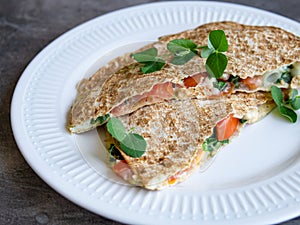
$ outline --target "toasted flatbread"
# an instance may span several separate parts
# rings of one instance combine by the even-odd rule
[[[194,29],[175,34],[162,37],[157,42],[142,48],[156,47],[162,55],[166,50],[166,46],[169,41],[176,39],[191,39],[198,45],[207,45],[208,35],[210,31],[218,29],[224,30],[229,43],[229,49],[226,53],[229,62],[223,77],[235,76],[244,79],[259,77],[258,81],[259,83],[258,87],[250,88],[242,82],[229,93],[238,91],[253,92],[260,90],[269,91],[272,84],[274,84],[282,88],[296,88],[300,87],[300,38],[292,33],[279,28],[268,26],[252,26],[229,22],[224,21],[205,24]],[[74,102],[70,111],[67,127],[71,132],[78,133],[92,129],[102,124],[90,122],[111,113],[114,108],[119,106],[126,105],[128,101],[132,104],[128,110],[124,110],[123,115],[132,112],[143,106],[165,100],[164,98],[152,100],[147,99],[139,102],[132,102],[135,96],[141,95],[152,90],[155,85],[170,82],[174,85],[183,86],[183,79],[206,71],[205,66],[205,59],[196,57],[187,64],[180,66],[176,66],[168,63],[162,70],[148,74],[142,74],[140,70],[141,65],[134,62],[128,53],[124,57],[120,57],[113,61],[106,67],[98,72],[88,80],[86,80],[79,85],[79,92]],[[212,81],[204,84],[200,84],[195,87],[184,90],[176,91],[177,95],[170,97],[175,99],[195,98],[202,99],[214,97],[219,97],[218,90],[213,86],[214,82]],[[285,73],[291,73],[293,77],[289,84],[279,78]]]
[[[226,54],[228,58],[228,66],[224,72],[244,79],[248,77],[259,76],[264,74],[269,71],[275,70],[285,65],[289,65],[296,62],[300,62],[300,37],[280,28],[272,26],[251,26],[228,21],[223,21],[204,24],[194,29],[171,35],[167,35],[163,37],[159,38],[159,42],[168,42],[175,39],[190,39],[200,46],[207,45],[207,40],[209,32],[213,30],[222,30],[225,32],[228,42],[229,48]]]
[[[147,143],[147,148],[145,154],[139,158],[132,158],[121,152],[127,163],[132,171],[132,176],[126,178],[128,182],[149,189],[155,190],[164,188],[185,180],[199,165],[205,161],[209,160],[209,154],[204,154],[202,146],[203,142],[213,134],[214,128],[219,121],[232,114],[237,118],[246,119],[252,123],[262,118],[272,110],[275,105],[269,93],[258,92],[254,93],[238,93],[218,99],[205,101],[194,99],[188,99],[180,101],[174,100],[158,103],[141,108],[129,115],[119,117],[127,130],[134,128],[134,132],[143,136]]]

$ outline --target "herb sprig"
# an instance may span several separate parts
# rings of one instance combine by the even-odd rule
[[[158,71],[163,68],[166,63],[164,59],[158,56],[158,50],[155,48],[151,48],[144,51],[138,53],[132,54],[132,57],[138,62],[143,64],[143,66],[141,69],[144,74],[151,73],[157,71]]]
[[[272,85],[271,90],[272,97],[274,100],[278,108],[279,113],[285,117],[291,121],[289,122],[295,123],[297,120],[297,115],[295,111],[296,110],[300,109],[300,96],[298,96],[298,92],[296,89],[292,89],[288,95],[286,100],[281,89],[276,86]]]
[[[215,30],[210,32],[209,36],[208,45],[203,47],[201,53],[201,57],[206,58],[207,58],[206,63],[206,69],[208,73],[212,76],[216,78],[220,78],[223,74],[227,66],[228,62],[227,56],[222,53],[228,51],[228,42],[226,38],[226,36],[223,30]]]
[[[131,132],[127,132],[124,126],[121,121],[117,118],[112,117],[108,122],[106,125],[107,129],[107,130],[112,136],[114,138],[118,141],[122,150],[129,156],[135,158],[137,158],[143,155],[146,150],[146,142],[144,138],[140,135],[136,133]]]
[[[173,55],[174,56],[172,61],[170,62],[173,64],[178,65],[182,65],[189,61],[190,60],[195,56],[198,55],[197,45],[192,41],[187,39],[177,39],[171,41],[167,44],[167,48]]]
[[[227,57],[224,52],[228,51],[228,42],[225,34],[223,30],[214,30],[209,33],[208,41],[208,45],[204,46],[199,46],[191,40],[187,39],[178,39],[172,40],[167,44],[167,48],[173,57],[171,63],[175,65],[182,65],[186,63],[191,60],[194,56],[198,56],[203,58],[207,58],[206,63],[206,67],[207,71],[212,77],[219,78],[222,76],[225,70],[228,63]],[[132,54],[132,57],[138,62],[143,64],[142,71],[144,73],[149,73],[157,71],[164,67],[166,63],[165,59],[158,56],[158,52],[156,48],[151,48],[144,51],[138,53]]]

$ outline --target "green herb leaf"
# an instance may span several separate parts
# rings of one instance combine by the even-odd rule
[[[216,89],[217,88],[221,91],[223,91],[227,86],[228,84],[224,81],[218,80],[215,82],[213,82],[213,85]]]
[[[189,53],[189,52],[193,51],[192,52],[196,53],[195,50],[196,48],[197,50],[197,45],[192,41],[188,39],[178,39],[170,41],[167,45],[167,49],[171,52],[176,55],[186,54],[185,52]]]
[[[157,71],[158,71],[165,65],[165,61],[162,58],[158,57],[158,50],[155,48],[151,48],[144,51],[138,53],[132,54],[132,57],[138,62],[144,64],[144,65],[141,69],[144,74],[151,73]]]
[[[299,110],[300,108],[300,96],[298,96],[294,98],[291,102],[291,107],[295,110]]]
[[[289,84],[291,82],[292,78],[292,76],[290,72],[284,72],[286,73],[282,73],[281,78],[279,80],[281,79],[282,80],[286,83]]]
[[[293,123],[295,123],[297,120],[297,114],[291,109],[283,105],[280,105],[278,109],[281,115],[285,116],[287,118]]]
[[[224,52],[228,51],[228,42],[226,38],[225,32],[222,30],[212,30],[209,35],[208,48],[213,49],[218,52]]]
[[[171,62],[172,64],[177,65],[182,65],[191,60],[195,55],[195,53],[191,52],[187,54],[182,56],[175,56]]]
[[[108,120],[109,116],[110,118],[109,114],[105,114],[107,115],[97,117],[96,119],[91,119],[90,123],[93,124],[97,123],[97,124],[101,125]]]
[[[148,62],[157,61],[156,56],[157,58],[158,52],[159,51],[155,48],[151,48],[149,49],[148,49],[144,51],[133,54],[132,55],[133,58],[138,62],[143,63]]]
[[[146,142],[144,138],[140,135],[135,133],[127,133],[125,128],[121,121],[117,118],[111,118],[108,122],[106,126],[107,126],[107,130],[112,136],[112,137],[116,139],[120,144],[121,149],[128,155],[132,157],[140,157],[145,152],[146,148]],[[112,147],[109,151],[113,151],[116,150]]]
[[[108,151],[112,158],[113,157],[115,159],[122,160],[124,159],[122,155],[115,145],[113,144],[111,144],[108,150]]]
[[[223,74],[227,65],[228,61],[226,56],[223,54],[214,52],[207,58],[206,63],[206,68],[208,73],[212,76],[216,78],[220,78]]]
[[[197,50],[196,52],[197,46],[193,41],[186,39],[177,39],[171,41],[167,44],[167,48],[170,52],[174,54],[174,57],[171,63],[177,65],[182,65],[189,61],[195,56],[197,55]]]
[[[297,96],[298,94],[298,90],[296,89],[291,89],[289,93],[289,98],[290,100],[294,100]]]
[[[141,69],[144,74],[150,73],[161,70],[161,68],[166,64],[163,62],[154,61],[146,63],[145,64],[142,68],[143,69]]]
[[[134,157],[132,158],[137,158],[143,155],[146,149],[146,142],[142,136],[138,134],[134,133],[130,133],[126,135],[124,139],[120,144],[120,146],[125,153],[129,156]]]
[[[202,145],[204,151],[207,151],[212,153],[214,151],[219,149],[222,145],[230,143],[228,139],[222,141],[218,141],[215,137],[210,137],[206,139]]]
[[[230,75],[229,79],[230,80],[228,81],[233,83],[235,88],[238,88],[239,86],[240,77],[236,76]]]
[[[201,57],[204,58],[208,58],[210,54],[211,54],[216,50],[209,48],[207,47],[209,46],[204,46],[206,47],[202,48],[201,53]]]
[[[240,119],[239,118],[239,122],[242,124],[243,124],[247,123],[247,119],[242,119],[244,118]]]
[[[277,106],[281,106],[283,102],[283,94],[281,90],[281,89],[276,86],[272,85],[274,86],[271,86],[271,93],[272,97],[275,102]]]
[[[107,127],[107,131],[112,135],[112,137],[116,139],[117,141],[122,142],[123,140],[126,136],[127,135],[126,130],[124,126],[120,120],[116,118],[110,118],[106,126]]]

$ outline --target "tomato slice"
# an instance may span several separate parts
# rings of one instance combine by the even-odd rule
[[[134,99],[136,102],[141,100],[142,99],[149,97],[155,97],[163,99],[169,99],[173,97],[174,93],[174,91],[172,85],[173,85],[172,82],[165,82],[167,83],[158,84],[154,85],[152,89],[148,92],[143,93],[145,94],[139,95],[134,96]]]
[[[216,126],[216,132],[218,141],[221,141],[229,139],[234,133],[236,131],[239,124],[239,119],[234,117],[233,118],[233,114],[231,114],[224,119],[218,122]]]
[[[242,79],[241,82],[242,83],[247,86],[249,90],[254,90],[263,85],[263,76],[255,76],[253,77],[249,77],[245,79]]]
[[[183,82],[185,87],[187,88],[192,87],[198,86],[197,85],[200,81],[201,77],[206,77],[208,76],[207,73],[197,73],[197,74],[184,78]]]
[[[120,161],[113,166],[113,169],[115,173],[125,180],[129,180],[130,178],[131,176],[132,178],[133,173],[130,167],[125,160],[122,160]]]
[[[167,83],[158,84],[154,85],[152,89],[151,90],[140,95],[137,95],[129,99],[128,100],[112,109],[111,112],[114,116],[120,116],[126,114],[131,110],[132,106],[138,103],[142,103],[142,101],[150,103],[162,102],[163,100],[167,100],[173,98],[174,94],[173,86],[172,82],[165,82]]]

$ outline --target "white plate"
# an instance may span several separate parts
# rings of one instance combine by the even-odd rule
[[[194,173],[188,181],[164,191],[148,191],[124,184],[105,166],[105,157],[103,144],[97,137],[96,130],[80,135],[69,135],[65,129],[66,114],[76,94],[75,86],[80,79],[90,76],[99,67],[116,56],[135,49],[159,36],[195,27],[206,22],[228,20],[257,25],[273,25],[281,27],[300,35],[300,24],[272,13],[239,5],[213,2],[204,2],[170,2],[142,5],[121,10],[96,18],[73,29],[60,37],[39,53],[26,69],[20,78],[13,97],[11,113],[13,131],[20,150],[32,168],[54,189],[75,203],[98,214],[124,223],[141,224],[256,224],[277,223],[300,215],[300,122],[290,124],[273,113],[258,124],[247,127],[232,144],[223,149],[211,167],[204,173]]]

